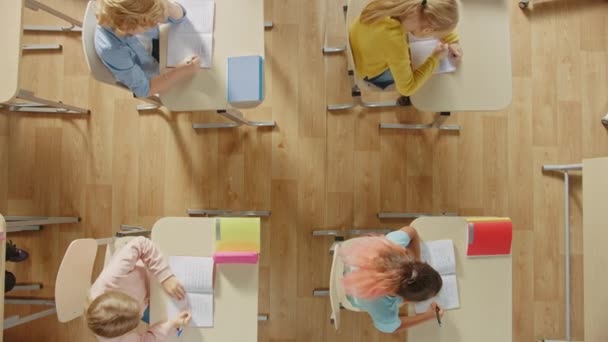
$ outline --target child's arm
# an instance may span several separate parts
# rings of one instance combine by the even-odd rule
[[[152,96],[156,94],[165,92],[177,84],[191,77],[194,73],[198,71],[200,64],[200,58],[196,56],[189,61],[179,65],[174,68],[171,68],[167,71],[157,76],[153,77],[150,81],[148,96]]]
[[[405,227],[401,228],[401,231],[405,232],[410,238],[410,242],[407,248],[411,251],[417,261],[421,260],[421,255],[420,238],[415,228],[408,226]]]
[[[138,260],[142,260],[149,271],[161,282],[162,282],[174,275],[170,269],[166,261],[160,252],[149,239],[142,237],[136,237],[130,241],[113,256],[109,263],[104,269],[94,285],[99,285],[105,287],[118,288],[118,284],[120,280],[133,270]]]
[[[436,319],[437,315],[435,310],[438,308],[439,310],[439,317],[443,317],[444,313],[444,310],[438,306],[434,301],[427,311],[427,312],[413,316],[400,316],[401,326],[394,332],[399,332],[420,324],[426,322],[430,320]]]
[[[412,70],[409,48],[402,35],[395,32],[388,32],[386,46],[387,62],[394,78],[396,87],[399,93],[404,96],[409,96],[416,92],[432,75],[434,71],[439,65],[439,58],[432,54],[426,61],[415,70]]]

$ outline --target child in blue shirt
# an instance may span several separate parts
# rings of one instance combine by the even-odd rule
[[[193,56],[187,61],[163,74],[159,74],[158,53],[159,24],[166,22],[176,24],[182,21],[186,14],[185,8],[171,0],[97,0],[97,15],[98,23],[94,39],[96,52],[105,65],[112,73],[118,82],[126,86],[138,97],[147,97],[166,91],[178,83],[189,78],[197,72],[200,64],[199,56]],[[143,44],[152,45],[146,48]]]
[[[420,261],[420,240],[416,230],[411,227],[405,227],[400,230],[391,232],[385,236],[371,236],[352,239],[344,243],[341,248],[341,255],[348,270],[343,279],[345,291],[351,303],[356,307],[369,314],[376,328],[385,333],[397,332],[436,318],[436,309],[442,317],[444,311],[433,302],[428,312],[414,316],[401,316],[399,312],[400,306],[406,302],[417,302],[426,300],[435,296],[440,290],[442,286],[442,280],[438,272],[429,265]]]

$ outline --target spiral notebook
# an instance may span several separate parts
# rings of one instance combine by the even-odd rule
[[[181,0],[180,3],[186,10],[186,15],[180,23],[176,24],[170,24],[168,32],[167,66],[171,67],[182,63],[194,55],[200,56],[201,61],[200,68],[210,68],[212,63],[213,47],[213,37],[215,6],[215,2],[207,0]]]

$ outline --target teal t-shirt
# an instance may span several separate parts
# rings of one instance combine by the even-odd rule
[[[376,328],[380,331],[386,333],[394,333],[401,325],[401,321],[399,315],[399,308],[403,301],[402,297],[396,296],[386,296],[371,300],[361,299],[349,296],[348,299],[351,301],[352,305],[368,313],[371,317]],[[387,239],[400,245],[405,248],[410,244],[411,239],[406,232],[399,230],[398,231],[394,231],[386,235]]]

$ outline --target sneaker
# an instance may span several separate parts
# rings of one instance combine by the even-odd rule
[[[17,248],[15,244],[10,240],[6,242],[6,259],[7,261],[16,262],[21,262],[25,260],[29,257],[29,253],[21,249]]]
[[[400,96],[397,100],[397,104],[400,106],[410,106],[411,104],[410,98],[406,96]]]
[[[604,125],[608,126],[608,113],[601,119],[603,120],[601,120]]]
[[[5,286],[4,292],[8,292],[10,291],[15,287],[16,283],[16,278],[14,274],[8,271],[5,271],[5,282],[4,286]]]

